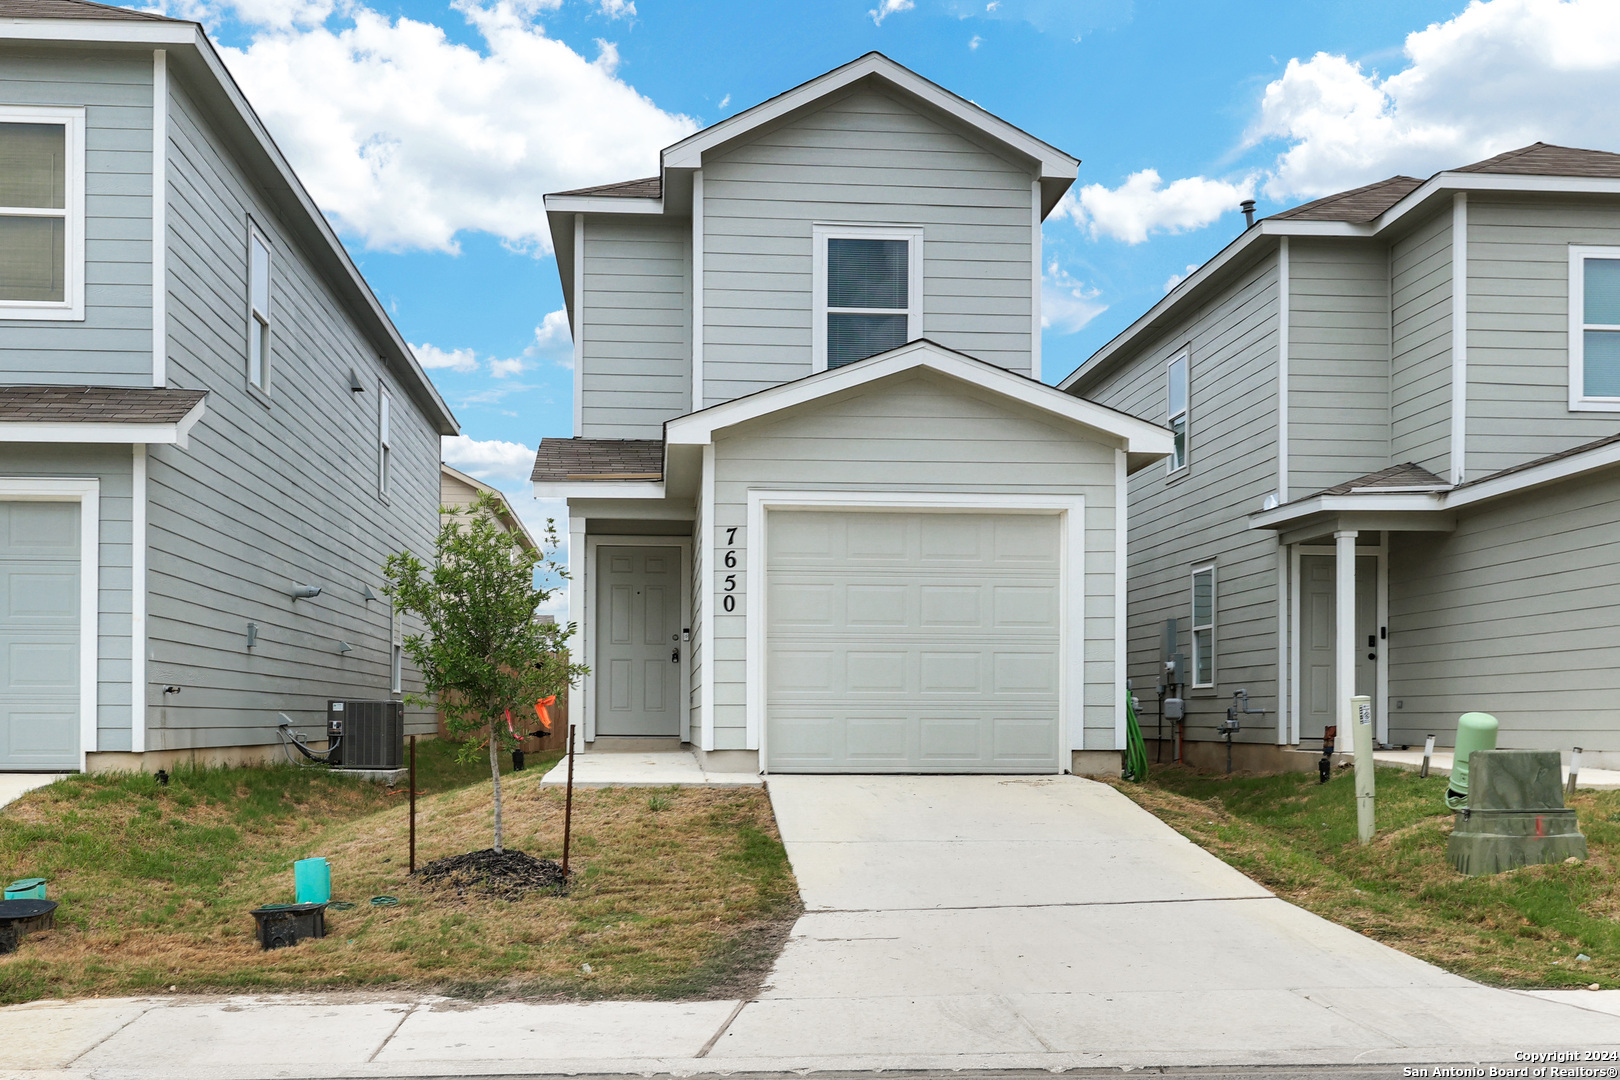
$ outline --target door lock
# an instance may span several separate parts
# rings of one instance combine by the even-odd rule
[[[679,664],[680,660],[680,650],[677,648],[672,650],[671,659],[671,663]]]

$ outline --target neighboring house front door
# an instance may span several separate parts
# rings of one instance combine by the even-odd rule
[[[596,580],[597,634],[594,669],[596,688],[595,732],[597,737],[679,737],[680,708],[683,697],[681,651],[681,549],[677,547],[603,546],[596,550]]]
[[[1306,554],[1300,555],[1300,742],[1320,742],[1326,727],[1337,723],[1335,644],[1336,612],[1336,568],[1334,555]],[[1377,652],[1385,643],[1377,640],[1377,555],[1358,555],[1356,562],[1356,694],[1372,697],[1377,725]]]
[[[70,770],[79,768],[80,542],[79,505],[72,502],[0,502],[0,770]]]

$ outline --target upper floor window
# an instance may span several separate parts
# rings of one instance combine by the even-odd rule
[[[1188,415],[1188,353],[1184,350],[1167,363],[1167,423],[1173,434],[1174,442],[1173,451],[1167,461],[1167,471],[1172,473],[1187,465]]]
[[[262,391],[268,391],[270,374],[271,338],[271,297],[270,288],[271,266],[269,245],[256,228],[249,227],[249,265],[248,378],[251,385]]]
[[[816,300],[814,340],[814,366],[816,370],[839,367],[897,347],[921,336],[922,230],[918,227],[814,226],[815,257],[813,283]]]
[[[0,318],[75,320],[83,318],[84,210],[83,108],[0,106]]]
[[[387,390],[380,388],[379,397],[378,434],[378,494],[384,499],[388,498],[391,475],[391,397]]]
[[[1570,247],[1569,316],[1570,408],[1578,410],[1620,411],[1620,247]]]
[[[1215,566],[1206,564],[1192,571],[1192,604],[1191,635],[1192,639],[1191,684],[1194,688],[1206,688],[1215,686]]]

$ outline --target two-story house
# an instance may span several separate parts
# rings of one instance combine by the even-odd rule
[[[383,558],[401,548],[430,553],[438,521],[440,435],[457,431],[454,419],[230,76],[200,25],[76,0],[0,0],[0,770],[154,769],[181,760],[226,763],[282,754],[282,716],[314,741],[323,739],[328,698],[387,698],[414,684],[400,648],[403,629],[380,590]],[[408,719],[411,730],[433,731],[433,712],[418,709]]]
[[[1620,513],[1620,199],[1620,155],[1537,144],[1421,180],[1400,176],[1302,205],[1255,223],[1060,384],[1069,392],[1172,427],[1177,442],[1171,458],[1130,481],[1130,671],[1150,701],[1173,618],[1183,658],[1189,756],[1210,764],[1218,760],[1210,742],[1239,688],[1263,714],[1243,715],[1238,764],[1268,768],[1300,758],[1278,748],[1318,748],[1327,725],[1347,734],[1351,696],[1371,697],[1378,739],[1387,744],[1451,743],[1460,712],[1482,710],[1499,717],[1502,746],[1586,750],[1587,758],[1620,765],[1620,549],[1613,546]],[[1150,707],[1143,722],[1150,739],[1161,728]]]
[[[575,343],[575,437],[542,440],[534,473],[536,495],[567,497],[574,644],[592,673],[579,693],[585,739],[597,749],[641,739],[691,743],[711,769],[819,772],[1116,770],[1125,727],[1123,494],[1126,475],[1170,452],[1165,428],[1043,385],[1040,377],[1040,223],[1076,177],[1077,160],[874,52],[665,148],[656,177],[547,196],[546,204]]]

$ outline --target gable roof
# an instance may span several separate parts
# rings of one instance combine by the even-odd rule
[[[471,487],[474,491],[492,496],[497,504],[496,515],[498,519],[526,550],[535,551],[539,549],[532,534],[516,513],[505,493],[467,473],[441,462],[441,473]],[[466,515],[470,510],[470,506],[447,506],[440,509],[448,509],[458,516]]]
[[[581,188],[552,193],[557,196],[582,196],[624,198],[662,198],[663,190],[663,181],[661,176],[646,178]]]
[[[1493,173],[1498,174],[1620,178],[1620,154],[1603,151],[1567,147],[1538,142],[1451,171],[1462,173]]]
[[[297,238],[310,263],[334,291],[388,368],[440,435],[454,435],[460,430],[455,418],[337,236],[229,72],[200,24],[81,0],[0,0],[0,42],[57,42],[88,46],[165,48],[170,73],[179,72],[205,99],[206,114],[261,192],[281,214],[289,234]]]
[[[1422,184],[1422,179],[1398,175],[1365,186],[1333,194],[1269,216],[1273,220],[1304,220],[1365,222],[1373,220]]]

